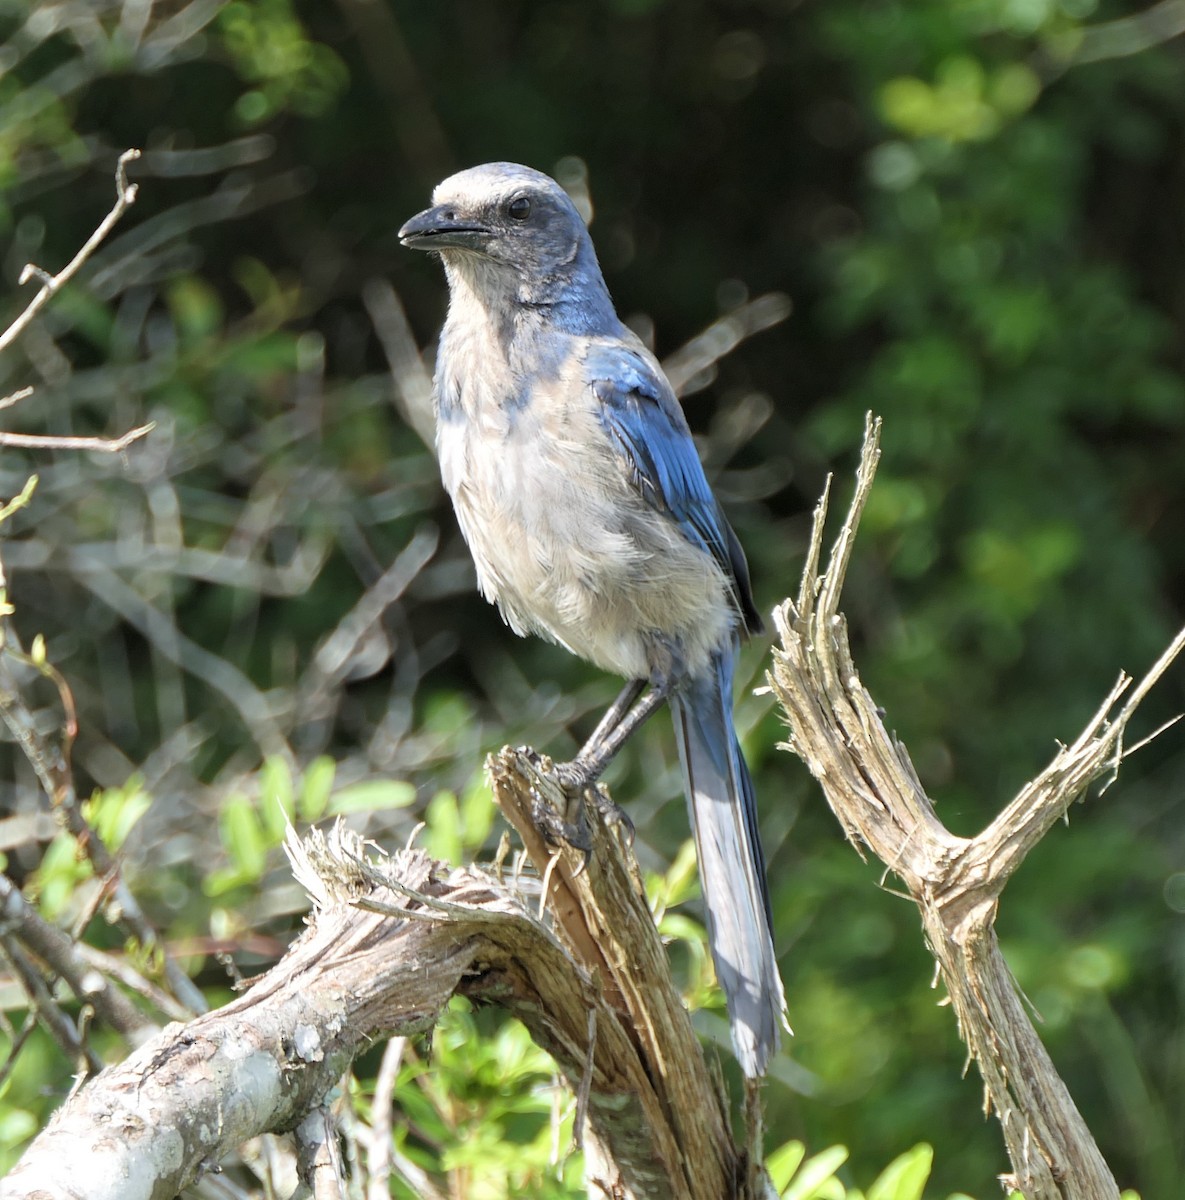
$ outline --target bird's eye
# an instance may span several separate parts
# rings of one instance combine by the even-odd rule
[[[509,202],[506,211],[510,218],[516,221],[521,222],[527,220],[531,212],[531,202],[526,196],[519,196]]]

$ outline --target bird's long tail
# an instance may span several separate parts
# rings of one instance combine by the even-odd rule
[[[710,943],[718,977],[726,997],[735,1052],[747,1078],[763,1076],[779,1042],[779,1026],[786,1023],[785,998],[772,943],[770,907],[752,783],[737,740],[732,714],[733,649],[724,649],[714,658],[712,670],[673,691],[670,701],[695,836]]]

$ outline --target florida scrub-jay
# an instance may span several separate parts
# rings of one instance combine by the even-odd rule
[[[743,552],[708,484],[681,409],[656,359],[616,315],[586,227],[566,193],[549,177],[517,164],[492,163],[455,174],[435,188],[432,205],[400,229],[402,244],[440,254],[451,297],[437,360],[435,396],[438,452],[442,475],[476,566],[480,588],[516,632],[540,634],[629,682],[593,736],[560,776],[579,789],[592,784],[624,740],[665,698],[671,706],[694,829],[712,952],[727,1002],[735,1051],[747,1077],[764,1075],[784,1020],[784,998],[772,943],[770,910],[753,790],[732,723],[732,683],[739,638],[760,629]]]

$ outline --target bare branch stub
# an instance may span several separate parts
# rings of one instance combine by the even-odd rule
[[[529,751],[506,748],[489,761],[495,799],[520,836],[548,890],[546,901],[561,941],[586,974],[599,1000],[588,1090],[590,1178],[613,1179],[613,1164],[632,1160],[641,1175],[654,1179],[647,1191],[624,1194],[713,1199],[726,1194],[743,1200],[765,1194],[756,1154],[736,1146],[731,1135],[727,1101],[717,1074],[710,1070],[670,971],[632,854],[626,852],[614,831],[598,820],[588,821],[593,850],[587,865],[580,849],[549,846],[538,820],[539,804],[563,813],[568,800],[543,761]],[[574,1090],[586,1070],[584,1061],[571,1058],[560,1064]],[[567,1039],[582,1047],[590,1041],[588,1026],[568,1032]],[[651,1162],[641,1162],[641,1148],[630,1144],[644,1131]],[[629,1120],[618,1119],[628,1107]],[[604,1195],[617,1195],[606,1185]]]
[[[1122,756],[1122,733],[1138,702],[1185,645],[1183,630],[1121,709],[1113,711],[1123,689],[1114,692],[1087,728],[974,839],[957,838],[939,821],[903,746],[886,729],[852,662],[839,596],[863,506],[871,487],[879,452],[880,421],[869,418],[853,502],[834,545],[826,571],[819,573],[827,496],[818,508],[799,595],[774,612],[781,645],[775,649],[770,682],[790,721],[789,745],[817,778],[844,831],[859,851],[866,847],[902,880],[921,912],[926,940],[941,969],[963,1037],[984,1078],[986,1105],[1000,1120],[1017,1185],[1030,1200],[1115,1200],[1119,1189],[1034,1029],[1000,951],[993,925],[1004,883],[1036,843],[1096,779],[1114,770]]]

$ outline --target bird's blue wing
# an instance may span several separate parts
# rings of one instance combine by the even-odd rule
[[[763,624],[753,602],[747,565],[742,550],[707,481],[684,416],[669,384],[658,369],[640,354],[625,346],[598,346],[585,362],[589,381],[599,402],[599,417],[609,437],[626,464],[632,480],[647,503],[672,517],[691,541],[714,556],[731,579],[738,608],[749,632],[759,632]]]

